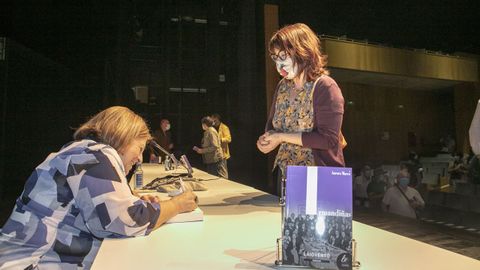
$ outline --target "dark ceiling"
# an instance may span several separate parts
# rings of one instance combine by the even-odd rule
[[[411,0],[395,1],[374,1],[304,0],[296,1],[281,0],[268,2],[277,3],[280,7],[280,24],[299,22],[308,23],[317,33],[371,41],[395,47],[421,48],[448,53],[461,52],[480,54],[480,1],[415,1]],[[104,57],[115,45],[117,26],[119,22],[118,1],[110,0],[100,1],[86,0],[3,0],[0,7],[0,36],[5,35],[55,60],[72,67],[87,67],[96,64],[97,59]],[[129,18],[136,16],[140,19],[140,23],[154,19],[154,12],[163,7],[175,7],[175,13],[191,9],[187,8],[199,2],[184,0],[180,1],[124,0],[130,8],[126,11]],[[234,0],[221,0],[220,5],[234,6]]]

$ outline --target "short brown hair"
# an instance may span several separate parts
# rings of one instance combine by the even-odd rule
[[[142,117],[136,114],[128,108],[120,106],[113,106],[102,111],[92,117],[85,123],[80,126],[75,132],[73,136],[74,140],[93,139],[97,141],[111,146],[118,151],[130,144],[134,139],[144,139],[149,140],[152,138],[148,126]]]
[[[209,127],[213,126],[214,121],[213,120],[210,116],[206,116],[201,119],[201,123],[207,125],[205,126]]]
[[[329,73],[325,67],[327,63],[327,55],[321,54],[321,42],[315,33],[306,25],[302,23],[296,23],[298,24],[288,25],[282,28],[275,33],[270,40],[268,47],[269,52],[273,54],[275,49],[282,51],[286,51],[292,58],[292,59],[298,66],[299,72],[305,72],[306,79],[310,81],[314,80],[323,74],[328,75]]]

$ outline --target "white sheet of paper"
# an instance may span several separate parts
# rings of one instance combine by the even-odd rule
[[[190,212],[182,213],[179,214],[175,216],[166,222],[167,223],[179,223],[186,222],[203,221],[203,211],[199,208],[197,207],[196,209]]]

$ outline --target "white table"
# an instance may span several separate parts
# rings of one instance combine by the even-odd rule
[[[127,239],[105,239],[100,249],[92,269],[228,269],[273,269],[276,256],[276,240],[280,235],[280,209],[278,205],[278,198],[247,186],[223,179],[205,181],[209,191],[198,192],[200,207],[204,212],[204,222],[198,222],[167,224],[147,236]],[[361,263],[361,270],[453,270],[471,270],[480,269],[480,261],[360,223],[353,222],[354,237],[357,241],[358,259]],[[148,181],[166,172],[151,165],[144,168],[145,174],[144,178]],[[194,176],[198,178],[213,178],[215,177],[195,169]]]

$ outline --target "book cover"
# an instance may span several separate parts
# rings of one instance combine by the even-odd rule
[[[287,265],[294,265],[318,268],[343,270],[352,269],[352,250],[351,246],[352,234],[352,168],[287,166],[286,201],[283,232],[282,237],[282,264]]]

